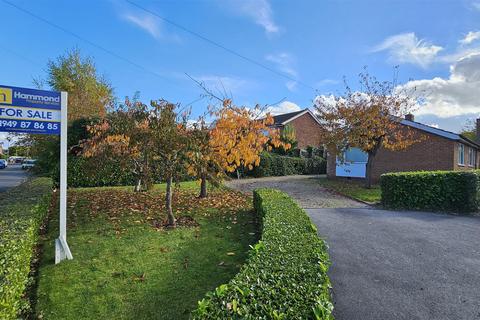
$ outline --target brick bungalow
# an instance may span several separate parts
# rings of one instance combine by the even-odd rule
[[[461,135],[433,127],[414,121],[413,115],[408,115],[399,123],[412,129],[419,134],[423,135],[425,139],[417,143],[402,151],[390,151],[383,148],[379,150],[374,162],[372,172],[373,181],[378,181],[382,173],[427,170],[470,170],[479,168],[480,152],[480,137],[477,137],[477,142],[471,140]],[[366,164],[368,156],[359,149],[353,148],[346,151],[343,163],[334,156],[327,159],[327,176],[331,178],[339,177],[354,178],[365,178]],[[480,118],[477,122],[477,135],[480,134]]]
[[[273,116],[274,120],[273,126],[282,129],[288,124],[292,125],[295,130],[296,137],[298,144],[297,148],[304,149],[308,146],[318,147],[322,146],[321,135],[321,124],[312,112],[308,109],[304,109],[299,111],[277,115]]]

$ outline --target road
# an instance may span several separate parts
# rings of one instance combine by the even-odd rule
[[[4,192],[10,188],[18,185],[24,181],[27,178],[28,174],[27,172],[21,169],[21,165],[10,165],[4,169],[0,169],[0,192]]]
[[[307,212],[318,228],[319,236],[326,239],[332,263],[329,273],[333,288],[334,314],[336,320],[378,320],[426,319],[437,320],[480,320],[480,217],[466,217],[443,214],[379,210],[329,192],[318,185],[314,180],[325,177],[296,176],[253,179],[229,182],[229,186],[245,192],[262,187],[273,187],[289,193]]]

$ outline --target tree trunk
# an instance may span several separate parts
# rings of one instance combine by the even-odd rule
[[[366,168],[366,173],[365,186],[367,189],[371,189],[372,185],[372,171],[376,155],[382,144],[383,139],[382,141],[381,139],[372,150],[368,152],[368,158]]]
[[[207,191],[207,182],[206,175],[204,174],[202,174],[201,179],[201,185],[199,198],[206,198],[208,194]]]
[[[372,186],[372,172],[374,156],[376,156],[369,153],[368,154],[368,158],[366,168],[366,169],[365,187],[369,190]]]
[[[175,218],[173,214],[172,205],[172,187],[173,181],[172,177],[168,177],[166,183],[166,207],[168,219],[168,225],[171,227],[175,228],[176,226],[176,222]]]
[[[134,192],[140,192],[141,190],[142,181],[140,177],[138,180],[137,178],[137,182],[134,188]]]

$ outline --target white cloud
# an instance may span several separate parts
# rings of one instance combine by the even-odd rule
[[[414,90],[419,93],[424,95],[424,100],[415,114],[422,115],[435,115],[438,117],[444,118],[474,113],[479,115],[480,111],[480,51],[477,52],[469,54],[459,59],[450,66],[450,74],[449,78],[442,78],[438,77],[431,79],[419,80],[411,81],[400,87],[401,89]]]
[[[480,39],[480,31],[475,31],[477,32],[470,31],[464,38],[459,41],[462,45],[466,45],[470,44],[475,41],[479,39]]]
[[[285,84],[288,90],[291,91],[295,91],[297,87],[297,82],[295,81],[287,81]]]
[[[231,95],[239,92],[247,87],[249,82],[244,79],[236,77],[225,76],[213,75],[202,75],[193,78],[205,84],[206,87],[211,90],[215,90],[223,94]]]
[[[273,11],[270,4],[268,0],[238,0],[230,2],[234,8],[238,12],[252,19],[257,24],[261,26],[267,34],[274,34],[279,32],[280,30],[279,26],[275,22],[273,16]]]
[[[432,63],[439,53],[444,48],[432,44],[424,40],[420,39],[413,33],[403,33],[386,38],[383,42],[372,49],[372,52],[388,51],[389,55],[389,60],[394,63],[408,63],[420,66],[420,67],[425,68]]]
[[[301,107],[293,102],[289,101],[283,101],[277,105],[268,107],[265,112],[269,112],[273,115],[276,115],[286,113],[293,112],[301,110]]]
[[[295,60],[291,54],[284,52],[282,53],[274,54],[270,54],[265,57],[266,60],[272,62],[277,66],[279,70],[287,75],[293,79],[298,79],[298,73],[294,67]],[[286,82],[286,86],[290,91],[294,91],[297,85],[297,81],[291,80]]]
[[[314,98],[314,106],[324,105],[328,106],[332,106],[332,107],[336,105],[336,99],[335,95],[331,94],[329,95],[319,95]]]
[[[328,79],[324,79],[319,81],[315,84],[318,88],[319,87],[330,85],[334,85],[339,84],[339,82],[338,80]]]
[[[139,14],[130,12],[122,14],[122,18],[131,23],[142,29],[152,36],[153,38],[158,39],[162,38],[162,33],[158,19],[157,19],[149,14]]]

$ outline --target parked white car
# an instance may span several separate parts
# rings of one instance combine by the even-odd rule
[[[36,160],[32,159],[26,159],[28,160],[24,160],[24,162],[22,164],[22,169],[25,170],[33,168],[35,166]]]

